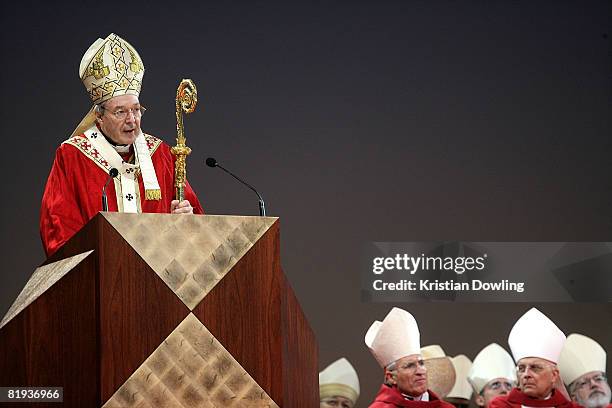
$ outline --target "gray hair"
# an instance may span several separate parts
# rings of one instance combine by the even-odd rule
[[[395,362],[392,362],[385,367],[386,370],[392,373],[394,373],[397,369],[397,361],[393,361]],[[394,384],[389,383],[389,382],[386,376],[385,377],[384,381],[385,383],[385,384],[390,386]]]
[[[94,112],[98,115],[102,116],[105,109],[103,105],[104,104],[96,104],[94,107]]]

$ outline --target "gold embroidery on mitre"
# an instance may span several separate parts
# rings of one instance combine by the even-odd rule
[[[126,44],[126,47],[131,56],[130,69],[132,72],[137,73],[144,71],[144,67],[140,58],[135,55],[136,54],[137,54],[135,50],[128,44]]]
[[[99,48],[89,62],[85,60],[86,66],[81,79],[94,104],[100,104],[116,96],[128,94],[139,95],[144,73],[144,64],[135,49],[126,41],[114,34],[110,34],[105,40],[101,41]]]
[[[110,70],[108,66],[105,66],[102,57],[104,48],[102,47],[96,54],[91,64],[87,69],[84,74],[83,78],[93,76],[98,80],[110,74]]]

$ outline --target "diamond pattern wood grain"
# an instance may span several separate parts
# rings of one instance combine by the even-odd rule
[[[111,224],[187,306],[192,310],[269,228],[278,219],[273,217],[214,216],[199,216],[187,217],[179,215],[155,214],[135,214],[126,218],[126,214],[110,213],[102,213]]]
[[[193,314],[189,314],[185,319],[102,407],[108,408],[191,407],[279,407],[276,404]]]

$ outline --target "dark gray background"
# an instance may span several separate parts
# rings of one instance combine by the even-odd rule
[[[35,267],[45,259],[38,235],[39,204],[55,149],[67,137],[91,105],[77,75],[82,54],[96,38],[115,32],[135,45],[146,66],[141,102],[149,109],[142,128],[172,144],[175,136],[174,97],[179,80],[189,76],[198,84],[200,102],[197,112],[185,118],[188,145],[195,151],[189,159],[189,178],[209,214],[258,214],[256,197],[227,176],[201,165],[205,157],[213,156],[261,190],[267,202],[269,214],[281,217],[283,266],[319,341],[321,368],[343,354],[354,363],[362,379],[361,407],[371,401],[383,375],[363,344],[363,335],[373,319],[382,319],[392,304],[361,304],[358,260],[363,243],[374,241],[610,241],[612,225],[611,140],[612,52],[610,37],[612,5],[609,1],[469,2],[434,1],[324,2],[169,2],[18,2],[3,2],[1,6],[2,75],[1,133],[3,138],[2,263],[0,313],[5,313]],[[512,323],[530,304],[406,304],[422,326],[422,344],[440,343],[451,356],[462,352],[473,358],[477,351],[494,339],[504,345]],[[579,331],[597,339],[610,351],[612,310],[609,304],[548,304],[540,306],[567,332]]]

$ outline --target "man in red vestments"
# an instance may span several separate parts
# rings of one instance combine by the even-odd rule
[[[94,104],[68,140],[64,141],[58,149],[43,195],[40,217],[40,233],[47,256],[51,255],[86,224],[98,212],[102,210],[102,191],[107,182],[108,210],[135,213],[144,212],[184,214],[189,213],[203,214],[203,210],[194,192],[187,183],[185,191],[185,201],[174,200],[174,158],[168,146],[159,139],[143,133],[141,129],[141,119],[145,109],[141,106],[138,98],[144,73],[143,63],[135,49],[128,42],[111,33],[106,39],[99,39],[87,50],[80,64],[80,76]],[[109,177],[110,170],[115,168],[118,173],[114,178]]]
[[[568,385],[569,393],[573,401],[587,408],[611,408],[611,390],[606,378],[606,352],[598,342],[584,335],[574,333],[569,335],[565,343],[559,359],[559,369],[564,383]]]
[[[561,350],[566,339],[564,333],[547,317],[537,309],[532,308],[521,317],[515,324],[510,333],[508,341],[514,358],[517,363],[518,388],[513,388],[507,396],[498,397],[491,402],[490,408],[514,408],[529,407],[540,408],[549,407],[570,408],[579,407],[564,395],[565,390],[561,381],[557,364]]]
[[[398,308],[393,308],[382,322],[377,321],[372,324],[365,337],[366,344],[384,371],[385,381],[369,408],[389,408],[398,407],[421,408],[455,408],[450,404],[442,400],[428,388],[427,379],[427,370],[420,352],[420,335],[416,321],[412,315],[406,311]]]

